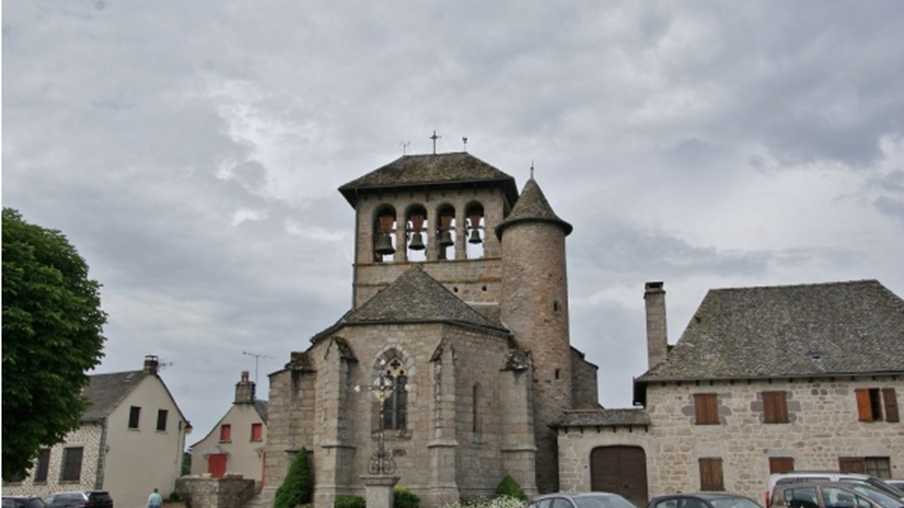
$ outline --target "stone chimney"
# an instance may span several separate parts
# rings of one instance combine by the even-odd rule
[[[146,355],[144,361],[144,371],[146,374],[155,375],[155,377],[158,373],[158,367],[159,365],[158,356],[154,355]]]
[[[668,349],[665,292],[662,281],[646,283],[644,296],[646,312],[646,324],[648,355],[648,370],[665,359]]]
[[[241,376],[241,381],[236,384],[234,404],[253,404],[255,400],[255,394],[256,384],[249,380],[249,371],[242,371]]]

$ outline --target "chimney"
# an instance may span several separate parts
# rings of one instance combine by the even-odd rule
[[[154,375],[156,376],[158,372],[158,364],[159,366],[158,356],[154,355],[146,355],[144,361],[144,372],[147,374]]]
[[[240,382],[236,384],[234,404],[253,404],[255,400],[255,383],[249,380],[249,371],[242,371]]]
[[[662,281],[646,283],[644,296],[646,312],[646,323],[648,354],[648,370],[665,359],[668,349],[665,292]]]

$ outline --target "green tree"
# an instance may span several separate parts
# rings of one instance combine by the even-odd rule
[[[274,508],[293,508],[300,505],[310,503],[311,499],[311,487],[309,473],[308,458],[306,449],[301,448],[291,465],[285,478],[275,494]]]
[[[16,209],[2,208],[2,413],[2,476],[4,480],[20,475],[31,466],[40,449],[61,442],[69,431],[78,428],[80,415],[86,408],[86,402],[79,393],[90,382],[86,372],[100,363],[104,339],[102,329],[107,317],[100,307],[99,284],[88,278],[88,266],[62,233],[27,223]]]

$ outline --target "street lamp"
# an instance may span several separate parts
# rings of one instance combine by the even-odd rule
[[[394,379],[382,371],[370,386],[364,386],[356,385],[354,388],[357,393],[363,390],[368,390],[374,393],[379,403],[380,411],[380,432],[378,449],[371,457],[368,469],[369,474],[376,475],[390,475],[395,472],[396,466],[392,456],[385,449],[385,421],[384,417],[386,401],[398,389],[405,390],[404,386],[397,387]]]

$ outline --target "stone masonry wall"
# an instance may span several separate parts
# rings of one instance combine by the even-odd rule
[[[646,454],[649,495],[653,496],[682,491],[700,490],[699,458],[722,458],[725,489],[761,501],[764,497],[770,457],[793,457],[795,469],[839,469],[839,457],[877,457],[889,459],[894,477],[904,477],[904,422],[859,422],[854,390],[858,388],[894,388],[898,394],[899,407],[904,389],[904,378],[899,376],[854,380],[847,378],[761,382],[690,383],[648,386],[647,391],[647,408],[652,424],[648,432],[638,429],[573,429],[559,436],[559,456],[563,490],[588,490],[590,486],[589,456],[595,446],[634,445],[643,448]],[[762,391],[787,391],[789,423],[763,424]],[[694,393],[718,393],[719,425],[694,425]]]
[[[255,481],[251,479],[243,479],[241,475],[227,475],[220,479],[203,477],[191,476],[182,477],[176,481],[176,492],[185,504],[186,508],[241,508],[245,502],[255,496]]]
[[[34,468],[29,472],[28,477],[21,482],[4,482],[2,489],[4,495],[32,495],[42,497],[54,492],[77,490],[93,490],[99,488],[106,488],[102,483],[102,478],[98,477],[99,456],[102,436],[102,424],[84,424],[79,428],[67,434],[64,442],[52,447],[48,464],[47,482],[33,482]],[[83,447],[81,474],[79,482],[62,482],[60,479],[64,448]]]

